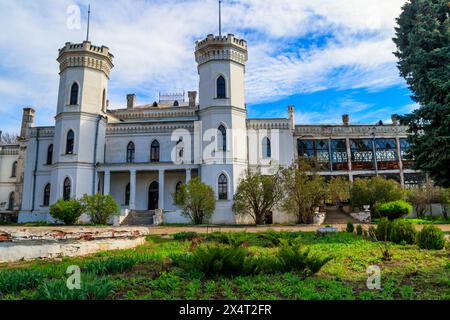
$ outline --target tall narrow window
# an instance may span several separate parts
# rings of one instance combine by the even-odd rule
[[[125,206],[129,206],[130,202],[130,184],[129,182],[126,186],[125,191]]]
[[[43,198],[43,205],[44,207],[48,207],[50,203],[50,197],[51,185],[49,184],[47,184],[44,189]]]
[[[151,151],[150,158],[150,162],[159,162],[160,160],[160,145],[158,141],[156,140],[154,140],[151,145]]]
[[[75,136],[73,130],[69,130],[67,134],[66,143],[66,154],[73,154],[74,148],[74,142]]]
[[[17,176],[17,165],[18,165],[17,161],[15,161],[12,166],[11,176],[12,178]]]
[[[219,76],[217,80],[217,98],[220,99],[225,99],[226,97],[226,84],[225,80],[223,76]]]
[[[129,142],[129,144],[127,146],[127,160],[126,158],[127,163],[133,163],[135,159],[135,146],[133,142]]]
[[[47,156],[46,163],[47,165],[51,165],[53,161],[53,144],[50,144],[47,150]]]
[[[70,105],[77,105],[78,103],[78,101],[79,87],[77,83],[73,83],[72,87],[71,88],[70,101]]]
[[[71,182],[69,178],[68,177],[64,180],[63,189],[63,198],[65,201],[70,200],[71,196]]]
[[[271,158],[271,142],[269,138],[267,137],[266,136],[263,140],[262,145],[263,157],[266,158]]]
[[[218,143],[218,147],[219,151],[223,151],[225,152],[227,148],[227,135],[225,127],[222,125],[220,125],[218,129],[218,135],[217,139]]]
[[[8,211],[12,211],[14,208],[14,192],[11,192],[9,196],[8,203],[7,211],[8,209]]]
[[[219,177],[218,182],[218,194],[219,200],[228,200],[228,184],[227,177],[223,174],[222,173]]]
[[[103,112],[106,112],[106,89],[103,90],[102,101],[102,108]]]

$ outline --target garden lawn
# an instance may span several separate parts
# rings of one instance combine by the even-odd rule
[[[345,232],[324,236],[318,236],[314,233],[303,233],[299,232],[289,235],[296,238],[315,255],[334,257],[317,274],[308,277],[294,272],[281,274],[226,277],[204,277],[200,274],[188,273],[172,265],[170,255],[187,252],[192,245],[191,241],[182,241],[162,238],[157,236],[148,236],[147,243],[132,250],[103,252],[92,256],[79,258],[65,258],[60,261],[45,261],[25,262],[7,265],[0,265],[0,299],[438,299],[450,299],[450,271],[449,252],[445,250],[437,251],[420,249],[415,245],[392,245],[390,250],[393,257],[391,261],[382,261],[381,244]],[[270,242],[262,241],[257,234],[241,234],[240,235],[248,238],[246,242],[250,251],[257,254],[270,254],[277,250]],[[78,265],[82,271],[82,289],[69,291],[65,285],[67,277],[66,270],[69,265]],[[381,290],[369,290],[366,285],[367,276],[366,271],[369,265],[378,265],[381,269]]]

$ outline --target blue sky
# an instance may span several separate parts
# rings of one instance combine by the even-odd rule
[[[249,117],[286,117],[287,105],[296,105],[296,123],[340,123],[342,114],[349,113],[352,123],[372,123],[381,120],[389,122],[391,113],[408,113],[418,106],[410,99],[410,93],[396,68],[395,47],[391,40],[394,35],[395,20],[405,0],[225,0],[223,4],[223,33],[232,33],[247,40],[249,47],[249,60],[246,70],[246,95]],[[115,56],[115,65],[111,77],[109,97],[112,109],[126,105],[126,93],[137,93],[138,104],[150,103],[157,99],[159,91],[197,90],[198,78],[193,52],[196,41],[211,33],[217,34],[217,0],[120,0],[114,1],[90,0],[92,11],[91,39],[94,44],[108,46]],[[57,99],[58,79],[57,50],[67,42],[81,42],[85,36],[87,0],[72,1],[68,0],[15,1],[0,0],[0,26],[3,31],[0,35],[0,130],[17,133],[20,127],[21,109],[27,105],[36,108],[36,125],[53,125]],[[80,8],[79,24],[75,14],[74,8]]]

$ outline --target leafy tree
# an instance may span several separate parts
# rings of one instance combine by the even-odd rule
[[[111,195],[106,195],[97,194],[93,195],[84,195],[81,201],[84,211],[91,219],[91,223],[95,224],[104,225],[108,224],[108,219],[112,216],[118,214],[120,211],[120,207]]]
[[[75,199],[71,199],[67,200],[60,199],[54,204],[50,206],[49,210],[51,216],[55,219],[63,222],[67,225],[74,225],[82,214],[83,212],[83,207],[79,201]]]
[[[399,183],[393,180],[385,179],[381,177],[376,177],[372,178],[356,178],[350,190],[350,195],[352,206],[361,207],[369,204],[373,213],[378,204],[399,200],[402,200],[405,196],[404,192]]]
[[[173,195],[174,197],[175,203],[183,208],[183,215],[191,219],[194,224],[202,224],[208,221],[214,212],[216,205],[216,198],[213,189],[208,185],[204,183],[203,184],[199,178],[194,178],[189,181],[188,184],[182,184],[179,190]]]
[[[327,186],[323,177],[317,174],[317,163],[311,159],[299,158],[297,162],[282,171],[282,176],[285,196],[281,203],[281,208],[286,212],[297,216],[298,223],[312,223],[313,221],[314,208],[319,206],[323,203],[327,196]]]
[[[251,170],[247,170],[244,177],[240,182],[234,197],[233,211],[237,214],[244,215],[250,215],[258,226],[259,225],[264,224],[266,218],[283,197],[283,190],[281,181],[281,177],[279,173],[272,175],[265,175],[261,174],[260,170],[253,171]]]
[[[350,199],[350,195],[351,183],[347,178],[343,177],[332,177],[328,184],[328,188],[329,200],[331,200],[333,204],[338,205],[339,203],[348,201]]]
[[[439,201],[442,207],[442,209],[443,215],[445,219],[448,219],[448,211],[450,207],[450,188],[441,188],[439,192]]]
[[[425,214],[427,209],[427,205],[429,202],[427,192],[422,188],[419,188],[415,189],[409,190],[408,195],[408,200],[413,206],[418,217],[423,217]]]
[[[18,141],[17,135],[16,134],[12,134],[7,132],[6,133],[2,133],[0,129],[0,144],[16,144]]]
[[[399,59],[398,66],[400,73],[406,80],[410,88],[414,94],[412,98],[420,104],[420,108],[405,116],[400,118],[401,123],[409,126],[411,147],[410,155],[414,160],[414,168],[428,172],[437,185],[450,188],[450,133],[450,5],[448,0],[410,0],[403,7],[403,11],[397,20],[396,37],[393,39],[397,47],[395,54]]]

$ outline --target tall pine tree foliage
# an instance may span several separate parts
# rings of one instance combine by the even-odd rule
[[[427,172],[437,185],[450,188],[450,0],[410,0],[403,6],[401,15],[397,20],[396,37],[393,39],[397,47],[395,54],[399,59],[398,67],[413,93],[413,99],[421,106],[410,114],[401,117],[401,123],[410,127],[411,156],[414,158],[415,168]]]

